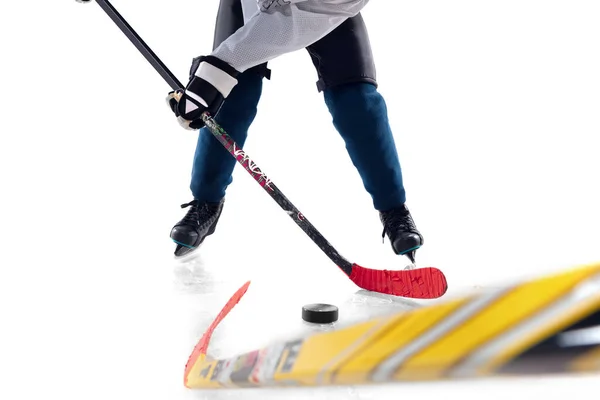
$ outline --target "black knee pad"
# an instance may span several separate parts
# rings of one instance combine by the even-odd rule
[[[319,92],[329,88],[349,83],[364,82],[372,84],[377,87],[376,76],[376,69],[366,26],[362,17],[359,13],[357,16],[348,19],[329,34],[307,48],[317,72],[318,77],[317,88]]]

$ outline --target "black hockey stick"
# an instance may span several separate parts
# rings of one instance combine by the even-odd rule
[[[443,295],[447,289],[447,283],[444,274],[438,269],[432,267],[407,270],[378,270],[366,268],[350,262],[340,255],[337,251],[286,197],[224,130],[215,121],[209,114],[205,113],[202,118],[210,131],[229,152],[250,174],[312,240],[356,285],[366,290],[405,297],[418,298],[437,298]],[[175,91],[185,88],[118,12],[108,0],[95,0],[170,86]],[[75,0],[82,3],[88,3],[92,0]]]

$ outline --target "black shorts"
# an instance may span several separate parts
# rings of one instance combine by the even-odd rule
[[[307,47],[308,52],[316,69],[318,77],[317,88],[320,91],[342,84],[360,82],[367,82],[376,86],[376,71],[368,34],[362,17],[359,13],[356,17],[350,18],[320,40]],[[241,0],[220,0],[220,3],[215,26],[213,49],[238,30],[244,24]],[[251,68],[269,78],[270,72],[267,67],[267,63]]]

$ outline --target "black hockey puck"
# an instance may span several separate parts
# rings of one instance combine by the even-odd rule
[[[328,304],[323,304],[318,303],[314,304],[309,304],[302,307],[302,319],[307,322],[321,324],[327,324],[332,323],[338,320],[338,307]]]

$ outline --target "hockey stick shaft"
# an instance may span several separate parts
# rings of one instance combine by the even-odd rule
[[[210,131],[236,160],[241,164],[259,184],[294,221],[332,261],[348,275],[352,273],[353,264],[348,261],[340,255],[337,251],[324,237],[293,204],[282,192],[260,169],[211,116],[205,113],[203,119],[207,127]]]
[[[207,128],[213,135],[259,184],[313,241],[356,285],[366,290],[408,297],[431,298],[439,297],[446,292],[447,284],[442,272],[434,268],[423,268],[419,270],[403,271],[374,270],[360,266],[345,259],[338,252],[262,171],[213,118],[207,112],[202,116]],[[108,0],[95,0],[164,79],[175,92],[184,88],[180,81],[172,74],[166,66],[133,29]]]
[[[183,87],[181,83],[143,40],[109,1],[103,0],[95,0],[99,5],[127,37],[146,59],[163,78],[174,91]]]

